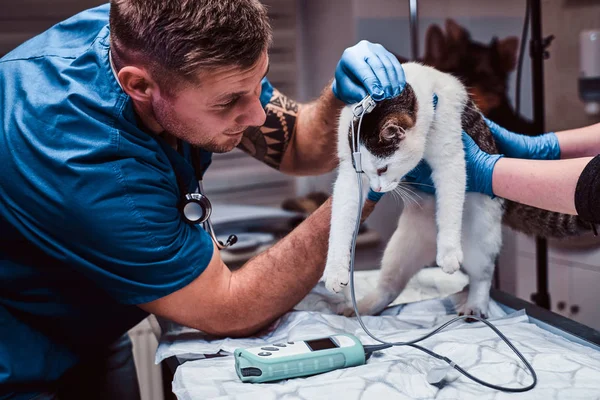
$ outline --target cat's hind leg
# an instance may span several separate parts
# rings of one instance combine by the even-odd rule
[[[502,241],[501,221],[502,215],[502,204],[500,199],[492,199],[484,195],[476,194],[468,194],[465,205],[464,228],[462,248],[464,252],[463,269],[467,272],[469,279],[468,299],[465,305],[459,310],[461,315],[475,315],[487,319],[491,284],[495,265],[495,260],[500,250]]]
[[[408,282],[421,268],[434,262],[436,254],[435,200],[433,196],[422,194],[423,199],[419,205],[412,204],[405,207],[399,219],[398,226],[389,241],[384,252],[381,265],[381,271],[376,289],[363,298],[357,303],[360,315],[376,315],[395,300],[405,287]],[[354,315],[354,311],[351,305],[342,312],[347,316]]]

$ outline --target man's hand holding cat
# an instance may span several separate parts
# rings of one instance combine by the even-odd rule
[[[493,169],[496,163],[502,156],[497,154],[489,154],[480,149],[469,135],[463,132],[462,135],[467,171],[467,191],[483,193],[493,197],[492,182]],[[414,169],[405,176],[406,181],[416,184],[416,188],[422,191],[430,193],[436,193],[431,178],[431,170],[428,164],[423,160]]]
[[[490,120],[484,119],[496,141],[500,152],[508,157],[525,159],[554,160],[560,159],[561,152],[557,135],[553,132],[551,132],[536,136],[529,136],[509,131]]]
[[[364,40],[345,50],[336,68],[332,88],[333,94],[340,100],[348,104],[357,103],[369,94],[376,101],[397,96],[402,92],[406,84],[404,70],[395,56],[379,44],[374,44]]]

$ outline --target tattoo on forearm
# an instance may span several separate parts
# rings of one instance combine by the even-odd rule
[[[298,112],[298,104],[274,89],[270,102],[266,105],[266,123],[261,127],[257,127],[249,128],[244,134],[242,141],[238,147],[245,151],[255,158],[276,169],[280,168],[283,156],[295,132]]]

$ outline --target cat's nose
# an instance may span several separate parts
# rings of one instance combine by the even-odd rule
[[[377,187],[378,188],[374,191],[376,192],[380,192],[381,190],[381,186]]]

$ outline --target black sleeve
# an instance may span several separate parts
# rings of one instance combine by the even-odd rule
[[[598,155],[587,164],[578,180],[575,193],[575,205],[578,215],[584,220],[595,223],[600,223],[600,155]]]

